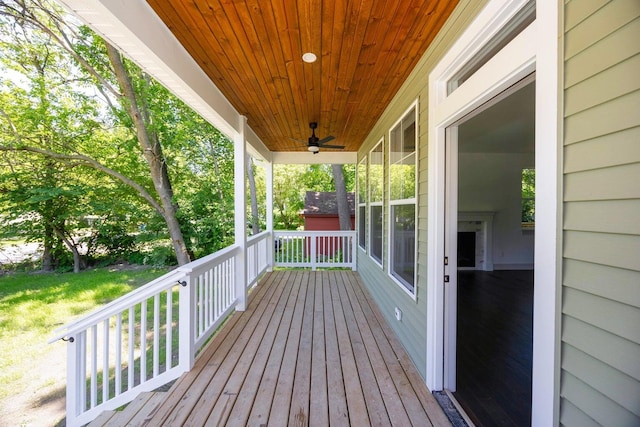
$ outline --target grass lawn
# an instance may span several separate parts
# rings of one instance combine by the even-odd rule
[[[71,273],[57,274],[32,274],[22,273],[0,276],[0,366],[0,420],[11,414],[10,425],[32,424],[23,419],[15,419],[19,400],[34,399],[31,403],[25,402],[27,411],[43,406],[64,388],[66,347],[62,342],[46,344],[55,329],[82,315],[103,305],[165,273],[167,269],[130,269],[102,268],[76,274]],[[58,360],[54,363],[52,353],[62,353],[62,366]],[[47,390],[45,397],[37,395]]]

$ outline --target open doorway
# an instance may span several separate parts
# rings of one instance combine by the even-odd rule
[[[445,337],[450,343],[445,359],[449,360],[449,389],[475,425],[501,425],[508,426],[531,425],[531,391],[533,344],[533,323],[535,196],[533,185],[535,174],[535,82],[532,74],[447,129],[447,211],[445,226],[445,249],[451,274],[445,305],[446,317],[450,323]]]

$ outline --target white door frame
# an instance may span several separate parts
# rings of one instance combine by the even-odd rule
[[[460,218],[460,213],[458,209],[459,169],[459,151],[458,130],[460,125],[503,100],[534,81],[535,77],[531,74],[492,98],[445,129],[445,205],[444,225],[445,230],[444,239],[444,255],[447,259],[444,268],[444,275],[449,277],[444,288],[444,367],[443,387],[453,392],[457,391],[457,369],[456,365],[457,345],[457,294],[458,290],[457,273],[458,268],[457,251],[458,225]],[[490,255],[485,253],[485,258]]]
[[[541,189],[536,196],[535,271],[533,351],[533,379],[532,426],[556,425],[558,417],[558,383],[559,295],[560,201],[560,157],[559,92],[560,42],[559,13],[561,2],[536,1],[536,20],[484,65],[454,92],[447,96],[446,82],[526,4],[526,0],[491,0],[434,69],[429,78],[428,220],[427,299],[427,385],[431,390],[440,390],[455,382],[455,374],[444,370],[452,366],[452,361],[444,362],[445,345],[455,345],[455,339],[445,342],[444,333],[446,326],[444,306],[445,294],[444,276],[447,272],[444,265],[445,181],[445,139],[446,128],[532,72],[536,71],[536,188]]]
[[[443,387],[451,391],[456,391],[457,374],[456,365],[457,339],[457,240],[458,202],[458,125],[453,125],[445,128],[445,193],[451,197],[445,197],[444,228],[444,254],[449,258],[444,268],[444,275],[448,276],[448,282],[443,285],[444,299],[443,303],[444,313],[444,341],[443,351],[448,357],[444,357],[443,368],[444,374]]]

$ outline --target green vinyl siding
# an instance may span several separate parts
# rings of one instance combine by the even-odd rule
[[[389,231],[388,216],[389,208],[388,197],[384,199],[383,210],[384,219],[383,226],[384,243],[383,250],[383,266],[378,265],[363,251],[358,251],[358,269],[363,281],[388,322],[401,341],[421,375],[426,377],[426,329],[427,225],[427,217],[428,89],[428,76],[431,71],[461,33],[475,17],[486,2],[473,0],[461,0],[411,74],[395,96],[371,131],[358,153],[358,160],[364,158],[375,145],[384,137],[386,145],[389,140],[389,131],[398,120],[404,115],[414,102],[418,99],[418,144],[417,213],[417,261],[416,290],[415,299],[401,288],[388,274],[388,241]],[[388,181],[388,151],[385,146],[385,184],[384,195],[389,194]],[[395,308],[402,310],[402,320],[398,321],[395,317]]]
[[[617,426],[640,425],[640,76],[640,2],[636,0],[597,1],[593,0],[565,1],[564,68],[563,232],[561,366],[560,389],[560,424],[568,426],[606,425]]]

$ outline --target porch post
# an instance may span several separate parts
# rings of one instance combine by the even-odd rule
[[[266,164],[265,170],[266,174],[266,227],[269,233],[269,236],[267,240],[267,263],[268,261],[267,271],[273,271],[274,261],[274,248],[275,246],[273,228],[273,164],[270,159]]]
[[[86,332],[84,331],[79,333],[74,337],[74,341],[69,340],[66,344],[67,358],[67,375],[66,402],[67,425],[75,425],[80,409],[84,407],[85,392],[83,381],[86,371],[81,370],[86,356],[83,352],[85,348],[85,340]]]
[[[193,368],[195,360],[195,348],[194,344],[196,333],[196,291],[193,287],[197,285],[192,280],[191,274],[187,273],[184,284],[179,288],[179,333],[179,365],[182,372],[188,372]]]
[[[235,133],[234,148],[234,179],[235,211],[234,215],[235,223],[235,243],[239,248],[238,255],[236,255],[235,276],[235,286],[237,302],[235,310],[242,311],[246,310],[247,288],[247,267],[246,256],[247,236],[246,213],[246,132],[247,122],[245,116],[239,116],[239,132]]]

